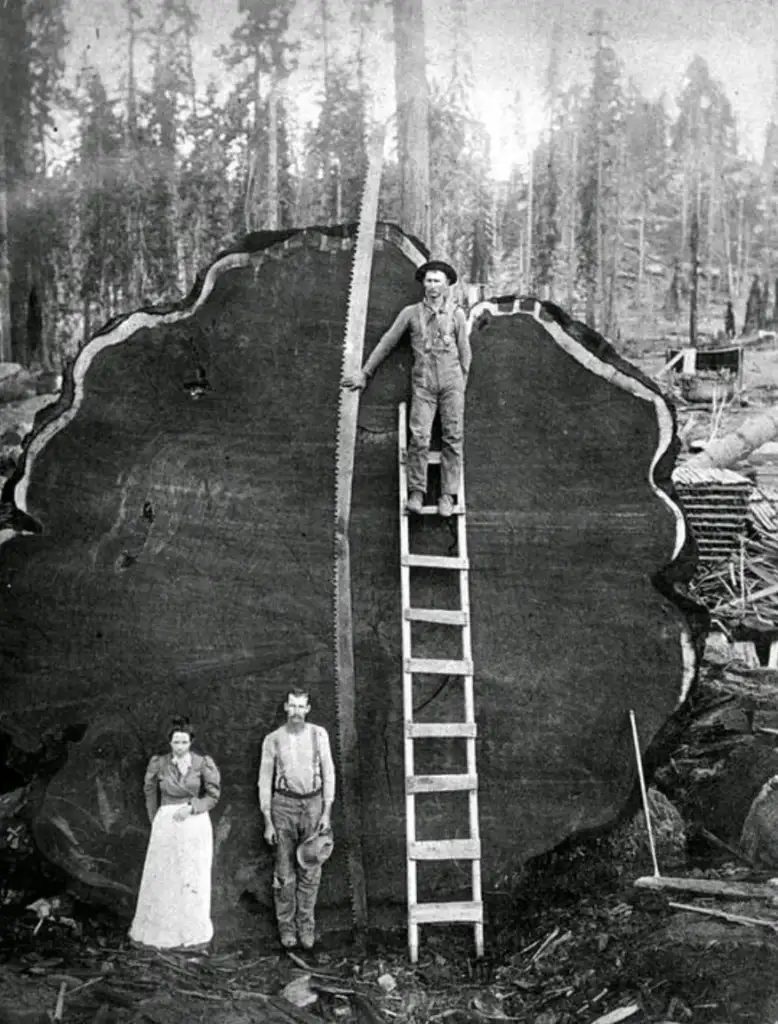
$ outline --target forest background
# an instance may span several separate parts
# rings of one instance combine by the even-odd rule
[[[370,130],[388,118],[389,134],[379,217],[399,224],[461,269],[464,299],[514,292],[551,299],[618,342],[637,335],[661,336],[684,328],[691,273],[691,239],[697,237],[700,315],[709,322],[731,298],[740,327],[751,330],[778,324],[778,75],[764,68],[760,132],[740,131],[739,118],[715,67],[698,54],[647,97],[634,77],[634,42],[618,15],[618,0],[605,9],[581,8],[573,46],[569,21],[545,10],[544,34],[516,42],[517,63],[533,67],[534,83],[489,94],[479,80],[480,26],[485,0],[449,0],[431,41],[424,0],[228,0],[214,7],[205,0],[114,0],[118,56],[108,69],[97,41],[82,44],[84,11],[64,0],[4,0],[0,9],[0,359],[59,369],[113,315],[182,298],[208,263],[250,231],[348,222],[357,219]],[[214,10],[224,12],[219,32],[213,32]]]

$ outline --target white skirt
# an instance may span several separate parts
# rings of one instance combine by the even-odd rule
[[[132,941],[143,945],[161,949],[206,945],[214,937],[211,918],[211,874],[213,850],[213,833],[209,812],[192,814],[182,821],[173,821],[173,814],[181,805],[170,804],[160,806],[154,818],[143,870],[134,919],[129,932]]]

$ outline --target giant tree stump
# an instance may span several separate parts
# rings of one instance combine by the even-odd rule
[[[131,912],[147,835],[140,790],[145,759],[163,749],[167,716],[187,712],[200,727],[196,746],[212,754],[223,771],[224,794],[215,813],[214,913],[219,927],[271,929],[271,854],[262,841],[256,784],[261,738],[279,723],[285,690],[304,683],[312,691],[313,719],[328,727],[337,751],[332,616],[334,461],[341,353],[353,241],[350,230],[308,230],[260,237],[215,261],[182,308],[133,314],[106,327],[80,354],[59,404],[38,423],[13,497],[41,533],[6,533],[0,557],[0,629],[4,726],[10,732],[84,723],[88,730],[50,786],[36,829],[41,848],[92,892]],[[614,822],[633,787],[635,775],[627,712],[633,706],[646,745],[680,703],[695,668],[672,586],[686,571],[686,527],[669,485],[675,452],[673,415],[658,390],[595,335],[550,306],[511,302],[476,309],[466,435],[466,464],[484,870],[487,889],[512,868],[577,832]],[[378,926],[404,921],[405,874],[396,417],[408,392],[409,350],[404,345],[384,364],[363,398],[356,461],[351,542],[365,861],[371,918]],[[424,256],[405,236],[384,225],[376,245],[366,347],[369,351],[402,306],[420,295],[412,273]],[[325,928],[351,920],[343,843],[325,870],[320,907]],[[456,681],[423,680],[418,690],[418,718],[460,720]],[[431,795],[422,809],[427,838],[463,835],[449,795]],[[437,519],[413,524],[415,548],[444,553],[452,547],[452,527]],[[460,870],[441,867],[420,877],[420,898],[448,898],[463,885]],[[463,757],[455,742],[431,741],[416,769],[460,770]],[[418,576],[417,604],[444,605],[446,580],[432,569]],[[418,652],[445,656],[452,636],[417,633]]]

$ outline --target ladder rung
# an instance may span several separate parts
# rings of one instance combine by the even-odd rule
[[[424,515],[438,515],[438,505],[424,505],[419,514]],[[452,515],[463,515],[465,512],[465,507],[460,504],[456,504],[453,509]]]
[[[473,675],[473,661],[465,660],[435,659],[417,658],[410,658],[405,660],[405,671],[410,673],[423,674],[465,675]]]
[[[407,722],[406,727],[407,736],[414,739],[429,738],[477,738],[477,726],[475,722],[455,723],[429,723]]]
[[[460,610],[416,608],[405,608],[404,613],[405,620],[464,626],[468,625],[469,619],[467,612]]]
[[[454,840],[438,840],[418,841],[408,844],[408,860],[479,860],[481,856],[481,845],[479,839],[458,839]]]
[[[405,554],[401,556],[401,564],[406,566],[415,567],[444,568],[442,569],[464,570],[469,568],[469,560],[465,558],[445,556],[418,554]]]
[[[417,775],[406,777],[406,794],[413,794],[439,792],[469,791],[478,790],[478,774],[463,774],[447,773],[438,775]]]
[[[441,460],[441,450],[430,450],[428,454],[428,464],[440,464]]]
[[[409,905],[409,919],[411,923],[422,924],[428,923],[483,922],[483,904],[479,902],[469,902],[461,901],[448,903],[436,902],[422,903]]]

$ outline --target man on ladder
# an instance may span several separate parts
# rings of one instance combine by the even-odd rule
[[[471,353],[464,312],[452,299],[449,288],[458,281],[456,271],[446,262],[433,260],[418,267],[415,277],[424,287],[424,300],[403,308],[393,323],[383,335],[360,371],[343,379],[344,386],[362,390],[386,357],[397,345],[405,332],[409,330],[413,356],[412,379],[412,400],[409,420],[410,434],[407,464],[409,498],[406,505],[407,512],[418,513],[422,510],[427,478],[427,466],[432,428],[436,410],[441,410],[441,489],[438,511],[441,516],[448,517],[453,513],[460,480],[462,460],[465,393],[471,361]]]

